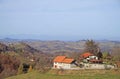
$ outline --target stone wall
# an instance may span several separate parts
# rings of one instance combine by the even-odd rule
[[[111,69],[116,68],[112,65],[100,64],[93,64],[85,63],[83,67],[83,68],[88,69]]]

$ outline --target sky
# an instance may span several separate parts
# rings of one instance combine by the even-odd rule
[[[53,39],[57,40],[62,39],[74,39],[74,38],[79,40],[80,39],[108,39],[119,40],[120,38],[120,0],[0,0],[0,34],[1,38],[12,36],[18,38],[42,38],[38,36],[42,35],[44,37],[46,36],[48,40],[53,38]]]

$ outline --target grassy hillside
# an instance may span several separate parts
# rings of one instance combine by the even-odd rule
[[[0,45],[0,52],[2,56],[0,58],[5,60],[1,60],[0,65],[0,79],[3,79],[9,76],[15,75],[17,74],[17,70],[23,66],[20,66],[21,64],[24,66],[26,65],[34,67],[33,68],[33,70],[37,70],[40,72],[44,73],[48,71],[52,66],[52,61],[55,56],[60,55],[65,55],[65,56],[73,58],[79,61],[79,57],[80,55],[83,51],[81,52],[82,49],[84,49],[84,45],[85,41],[78,41],[74,42],[70,41],[69,42],[59,41],[21,41],[17,42],[1,42]],[[115,74],[110,74],[114,72],[114,71],[110,72],[112,71],[87,71],[87,72],[82,70],[82,73],[80,69],[79,73],[78,71],[72,71],[74,72],[68,71],[61,72],[57,71],[53,71],[53,70],[45,74],[41,74],[37,72],[34,72],[21,75],[19,75],[9,79],[21,79],[22,77],[26,77],[22,79],[29,79],[27,78],[36,79],[47,79],[50,77],[53,79],[59,78],[57,79],[71,79],[72,76],[72,79],[76,78],[78,79],[79,77],[82,78],[89,79],[96,78],[100,79],[98,78],[106,79],[106,77],[110,79],[111,78],[115,77],[115,79],[120,78],[120,76],[115,72]],[[112,61],[108,62],[111,63],[113,63],[113,60],[115,61],[119,62],[120,60],[120,52],[119,54],[120,48],[120,43],[118,42],[96,42],[99,43],[100,47],[103,52],[108,53],[109,51],[106,50],[110,50],[110,52],[114,57]],[[14,62],[14,59],[11,58],[16,58],[18,65],[16,69],[16,65],[13,64],[9,62],[9,59],[11,59],[11,62]],[[24,71],[25,67],[23,67],[22,72],[22,73],[26,73],[27,71],[28,70]],[[15,69],[14,73],[10,70],[14,70],[13,69],[11,69],[15,67]],[[100,72],[101,73],[96,73],[96,72]],[[8,61],[7,63],[5,62]],[[29,68],[28,66],[27,69]]]
[[[51,70],[47,73],[41,74],[38,72],[34,72],[36,71],[25,74],[15,76],[7,78],[5,79],[119,79],[120,77],[120,71],[110,70],[86,70],[72,71],[71,70],[63,71],[62,72],[58,70]]]

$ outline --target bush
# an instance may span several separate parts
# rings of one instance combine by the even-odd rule
[[[9,76],[14,75],[16,74],[19,66],[20,62],[16,57],[4,54],[0,54],[0,59],[1,57],[0,62],[0,79],[2,79]]]

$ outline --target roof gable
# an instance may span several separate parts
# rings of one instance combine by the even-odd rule
[[[68,58],[65,56],[57,56],[53,61],[53,62],[66,63],[71,63],[75,60],[74,59],[70,58]]]
[[[93,54],[89,52],[87,52],[81,55],[80,56],[84,58],[86,58],[90,56],[93,56]]]
[[[52,61],[57,62],[61,62],[67,57],[65,56],[58,56]]]
[[[71,63],[75,60],[73,59],[67,58],[62,61],[64,63]]]

